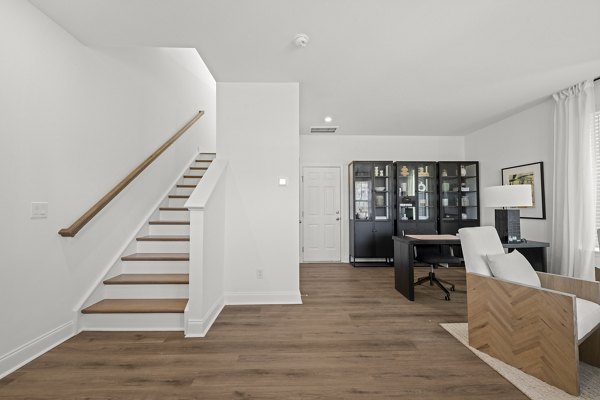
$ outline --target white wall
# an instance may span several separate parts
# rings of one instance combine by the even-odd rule
[[[530,219],[521,219],[521,232],[523,237],[532,240],[551,242],[552,216],[553,170],[554,100],[550,98],[542,103],[520,112],[466,136],[465,141],[465,154],[466,158],[480,161],[480,184],[482,188],[501,184],[501,169],[503,168],[542,161],[544,165],[544,174],[546,209],[546,220]],[[482,208],[481,212],[482,220],[482,225],[494,225],[494,210],[490,208]]]
[[[86,47],[27,2],[16,0],[0,1],[0,46],[2,53],[0,64],[0,218],[3,228],[0,232],[1,259],[0,264],[0,376],[51,342],[59,340],[72,331],[75,307],[87,291],[111,263],[162,194],[200,146],[205,151],[214,151],[216,86],[206,67],[198,71],[202,63],[195,50],[157,49],[103,49]],[[63,238],[57,234],[58,230],[69,225],[201,109],[205,110],[206,115],[73,239]],[[37,220],[29,218],[31,201],[49,202],[49,218]],[[42,336],[59,328],[47,337]]]
[[[299,91],[297,83],[217,83],[217,150],[218,158],[230,162],[227,174],[227,221],[225,237],[226,270],[225,277],[226,304],[253,303],[299,303],[298,215],[299,203]],[[288,178],[288,186],[278,186],[279,176]],[[263,270],[263,279],[257,279],[258,269]]]
[[[341,219],[342,223],[341,244],[342,261],[349,261],[349,232],[348,181],[348,164],[353,160],[417,161],[464,160],[464,142],[463,137],[405,136],[369,136],[300,135],[300,154],[301,166],[340,166],[342,171],[341,194]]]
[[[197,188],[186,202],[185,207],[190,209],[190,260],[189,283],[189,299],[185,314],[185,331],[186,337],[204,337],[224,305],[225,237],[227,195],[226,190],[226,178],[227,162],[217,158],[212,163]]]

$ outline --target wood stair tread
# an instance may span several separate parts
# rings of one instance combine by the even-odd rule
[[[150,284],[189,284],[189,274],[122,274],[106,280],[103,283],[107,285],[130,285],[141,284],[145,285]]]
[[[181,235],[148,235],[146,236],[142,236],[135,239],[138,241],[190,241],[190,237],[189,236]]]
[[[175,221],[167,220],[158,220],[154,221],[149,221],[149,224],[152,225],[190,225],[190,221],[181,221],[173,220]]]
[[[194,188],[198,185],[191,185],[181,184],[177,184],[176,187],[181,188]]]
[[[189,211],[188,208],[182,207],[159,207],[159,211]]]
[[[188,198],[191,196],[187,195],[169,195],[168,198],[176,198],[180,199],[184,198]]]
[[[201,179],[202,177],[202,175],[184,175],[183,178],[188,179]]]
[[[134,253],[121,258],[122,261],[189,261],[189,253]]]
[[[190,167],[191,170],[206,170],[209,168],[207,167]]]
[[[102,314],[125,313],[183,313],[189,299],[105,299],[82,310],[82,314]]]

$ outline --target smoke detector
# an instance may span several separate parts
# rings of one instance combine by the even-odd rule
[[[302,48],[306,47],[310,39],[309,39],[308,35],[307,35],[303,33],[299,33],[301,34],[297,34],[294,38],[294,42],[297,47]]]

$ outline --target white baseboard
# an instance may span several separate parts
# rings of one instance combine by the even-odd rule
[[[224,307],[224,298],[220,297],[211,307],[205,314],[201,319],[197,319],[189,318],[185,317],[185,338],[200,337],[204,337]],[[187,314],[188,310],[187,307],[185,313]]]
[[[225,305],[248,305],[271,304],[302,304],[301,296],[299,291],[289,291],[284,292],[225,292]]]
[[[4,377],[48,351],[76,334],[74,321],[69,321],[34,339],[5,354],[0,357],[0,378]]]

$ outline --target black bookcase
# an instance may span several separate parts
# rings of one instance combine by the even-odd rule
[[[438,174],[436,162],[397,161],[393,164],[396,180],[396,191],[395,234],[401,236],[408,234],[435,234],[438,230]]]
[[[480,226],[479,175],[479,163],[475,161],[445,161],[443,162],[438,162],[439,186],[439,232],[442,234],[456,234],[460,228]]]
[[[388,264],[393,257],[393,244],[392,237],[394,233],[394,192],[395,188],[393,164],[391,161],[353,161],[349,166],[348,176],[349,180],[349,206],[350,260],[354,266],[366,263],[372,264],[384,261]]]

